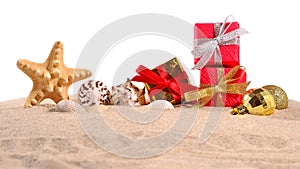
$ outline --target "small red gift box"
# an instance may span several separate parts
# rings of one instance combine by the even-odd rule
[[[177,104],[182,102],[184,98],[183,95],[185,94],[183,93],[193,90],[197,89],[197,87],[191,85],[188,77],[186,73],[178,60],[175,56],[174,58],[158,66],[151,70],[141,65],[136,70],[139,75],[132,78],[133,82],[134,81],[144,82],[149,94],[151,101],[158,100],[168,100],[173,104]]]
[[[204,89],[210,87],[216,86],[220,81],[221,80],[226,80],[226,78],[224,79],[224,76],[228,74],[229,72],[232,73],[231,69],[236,69],[237,71],[232,76],[229,80],[228,78],[226,83],[222,83],[226,85],[224,86],[218,86],[218,88],[223,87],[223,90],[217,91],[216,92],[212,98],[205,106],[216,106],[235,107],[239,106],[242,102],[243,93],[239,93],[241,90],[241,88],[246,88],[245,85],[247,86],[250,83],[246,83],[246,73],[244,69],[235,67],[233,68],[211,67],[205,67],[201,70],[200,85],[200,89]],[[238,93],[240,94],[235,94]]]
[[[221,58],[221,62],[217,61],[215,58],[215,54],[209,59],[205,66],[216,66],[233,67],[240,64],[240,54],[239,37],[237,37],[232,41],[231,42],[233,43],[224,43],[219,44],[220,54]],[[220,30],[221,23],[196,23],[194,29],[194,46],[196,47],[204,41],[201,41],[208,38],[211,39],[216,38],[216,37],[219,33],[219,28]],[[228,28],[225,32],[225,34],[233,31],[239,28],[239,26],[238,22],[232,22],[231,24],[227,22],[225,25],[225,29],[227,26]],[[195,65],[202,58],[200,55],[200,58],[195,57],[194,61]]]

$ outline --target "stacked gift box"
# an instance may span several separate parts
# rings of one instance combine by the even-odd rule
[[[240,65],[240,47],[239,43],[240,39],[240,35],[247,33],[244,29],[240,28],[238,22],[228,22],[227,19],[222,23],[196,23],[194,29],[194,50],[191,52],[194,56],[195,69],[200,70],[200,89],[213,88],[212,97],[203,105],[210,106],[216,106],[235,107],[241,104],[243,94],[236,90],[230,90],[234,88],[237,89],[246,83],[246,74],[244,69]],[[229,80],[228,77],[224,78],[230,71],[231,76]],[[237,70],[232,71],[233,67]],[[235,87],[231,86],[235,85]]]

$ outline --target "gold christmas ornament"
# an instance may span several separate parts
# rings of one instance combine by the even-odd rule
[[[278,86],[274,85],[268,85],[261,87],[265,89],[266,89],[273,95],[276,107],[276,109],[284,109],[288,107],[288,97],[286,93],[283,89]]]
[[[247,91],[243,98],[242,103],[243,104],[238,107],[233,109],[232,114],[235,115],[251,114],[254,115],[263,115],[261,116],[269,115],[273,114],[275,110],[275,102],[273,97],[271,93],[267,90],[263,88],[258,88],[256,89],[251,89]]]

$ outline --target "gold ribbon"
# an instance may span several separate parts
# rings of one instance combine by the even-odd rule
[[[200,101],[199,106],[201,107],[211,100],[214,95],[217,94],[217,106],[223,106],[222,93],[233,94],[244,94],[246,91],[246,89],[250,82],[238,83],[231,83],[241,78],[245,73],[245,68],[240,66],[236,66],[230,70],[225,76],[219,77],[217,78],[221,80],[219,80],[217,85],[203,85],[202,83],[201,87],[207,87],[205,88],[196,90],[184,93],[185,99],[188,102],[196,100]],[[243,69],[243,73],[238,77],[237,78],[233,78],[237,73],[240,67],[241,68]],[[223,75],[223,69],[220,69],[220,73],[218,70],[218,76]]]

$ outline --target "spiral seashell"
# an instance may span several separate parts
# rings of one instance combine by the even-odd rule
[[[156,100],[152,102],[148,105],[151,109],[154,109],[167,110],[171,110],[175,108],[174,107],[169,101],[163,100]]]
[[[79,104],[71,100],[62,100],[56,104],[55,109],[56,111],[61,112],[77,112],[84,111],[84,108]]]

